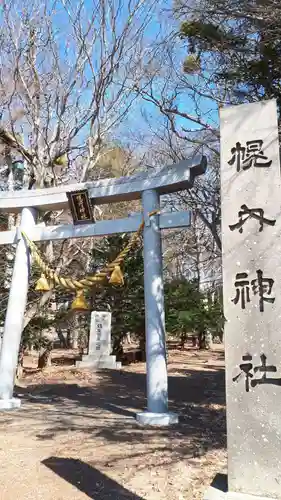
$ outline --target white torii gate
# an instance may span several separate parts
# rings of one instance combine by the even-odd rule
[[[132,176],[53,188],[26,191],[2,192],[0,200],[0,213],[22,213],[20,230],[15,230],[0,232],[0,245],[17,244],[13,273],[9,297],[0,356],[0,409],[12,409],[20,406],[20,400],[13,397],[14,383],[28,290],[30,259],[29,251],[21,235],[21,230],[25,231],[31,240],[39,242],[72,238],[101,236],[118,233],[136,232],[144,216],[145,224],[143,235],[145,310],[147,385],[147,411],[137,414],[137,420],[142,424],[165,425],[177,422],[177,415],[168,412],[168,385],[166,357],[163,281],[162,268],[161,229],[187,227],[191,224],[190,212],[177,212],[149,217],[149,213],[160,208],[160,195],[172,193],[192,187],[195,177],[204,173],[207,165],[206,157],[196,157],[191,161],[186,160],[153,172],[146,172]],[[90,197],[96,204],[142,199],[143,214],[136,214],[125,219],[109,220],[79,226],[65,225],[44,227],[35,224],[38,211],[58,210],[68,207],[67,190],[75,191],[87,189]]]

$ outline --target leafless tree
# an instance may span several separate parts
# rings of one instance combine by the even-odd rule
[[[210,290],[214,289],[219,285],[221,280],[220,271],[221,262],[220,253],[215,250],[212,235],[196,212],[192,214],[191,225],[189,228],[168,232],[164,237],[164,249],[165,269],[168,279],[178,278],[184,278],[197,283],[198,289],[203,290]]]
[[[0,165],[1,189],[7,189],[12,176],[13,188],[34,189],[100,177],[113,139],[117,139],[120,126],[138,97],[134,89],[141,75],[141,62],[148,43],[146,33],[158,2],[154,0],[146,2],[142,0],[79,0],[73,3],[69,0],[54,1],[2,0],[1,9],[0,44],[1,48],[0,63]],[[53,267],[61,271],[67,269],[77,253],[81,256],[85,272],[89,263],[91,242],[72,241],[53,249],[50,255]],[[25,326],[50,299],[51,291],[40,297],[31,295],[25,321]],[[62,213],[44,214],[46,224],[59,221]],[[17,170],[18,162],[23,162],[24,170]],[[3,305],[7,292],[3,292]]]
[[[138,0],[98,0],[72,2],[68,0],[50,2],[43,0],[27,1],[5,0],[2,4],[0,92],[1,108],[1,142],[11,147],[25,159],[27,171],[29,188],[34,184],[38,187],[50,186],[66,180],[74,174],[72,165],[75,159],[83,157],[83,167],[80,171],[80,181],[84,179],[89,168],[93,168],[101,147],[117,129],[137,97],[132,91],[139,74],[138,70],[145,47],[145,34],[155,3]]]
[[[220,266],[221,262],[220,208],[220,188],[219,155],[202,149],[202,144],[196,148],[193,140],[179,138],[172,130],[168,119],[160,120],[157,127],[153,126],[154,122],[150,122],[149,117],[145,114],[145,132],[139,135],[134,134],[133,139],[145,151],[144,162],[147,169],[156,168],[169,164],[176,163],[187,158],[191,158],[195,153],[206,152],[208,157],[208,168],[206,173],[195,180],[194,187],[163,199],[163,208],[170,210],[190,210],[192,214],[192,223],[191,228],[169,233],[164,233],[164,255],[168,274],[175,273],[179,276],[197,279],[198,283],[207,285],[211,288],[216,285],[220,284],[221,278]],[[203,131],[195,135],[203,143],[208,142],[208,131]]]
[[[137,90],[144,102],[143,118],[146,124],[146,131],[141,138],[146,154],[146,166],[155,167],[165,163],[174,162],[191,157],[195,154],[205,154],[208,158],[209,169],[207,173],[196,181],[193,189],[183,193],[178,197],[178,201],[188,207],[199,216],[210,232],[217,252],[221,251],[220,225],[219,166],[219,145],[218,108],[224,101],[226,97],[225,89],[215,85],[212,76],[213,72],[208,60],[204,61],[205,67],[186,72],[183,64],[186,53],[186,49],[178,34],[179,24],[175,22],[169,33],[163,36],[162,40],[156,43],[150,53],[150,57]],[[147,106],[154,107],[151,118],[147,110]],[[155,127],[155,115],[158,121]]]

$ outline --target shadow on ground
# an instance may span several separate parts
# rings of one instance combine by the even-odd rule
[[[135,413],[144,409],[146,405],[145,393],[146,377],[141,373],[106,371],[100,376],[94,386],[80,386],[76,384],[46,384],[30,386],[24,390],[18,387],[18,391],[23,401],[22,409],[17,412],[18,424],[21,417],[33,419],[41,411],[45,426],[39,432],[34,430],[38,440],[49,440],[69,431],[74,432],[82,432],[88,435],[90,439],[97,436],[109,442],[116,442],[122,447],[122,443],[150,443],[155,436],[164,438],[165,446],[162,450],[169,451],[174,458],[200,456],[210,449],[216,449],[225,447],[226,434],[225,419],[224,370],[220,369],[203,371],[187,369],[182,371],[184,376],[169,376],[169,400],[170,410],[176,412],[181,416],[179,424],[173,427],[157,429],[153,428],[144,433],[142,428],[138,426],[134,419]],[[38,403],[38,411],[35,410]]]
[[[128,490],[95,468],[80,460],[71,458],[51,457],[42,461],[43,464],[55,473],[92,499],[97,500],[144,500],[144,499]]]

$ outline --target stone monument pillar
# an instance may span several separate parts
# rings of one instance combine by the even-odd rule
[[[85,368],[102,369],[118,369],[121,367],[121,363],[116,362],[116,356],[111,355],[111,313],[106,311],[93,311],[91,314],[90,333],[89,338],[88,355],[83,355],[81,361],[76,362],[76,366],[80,368],[85,367]]]
[[[240,500],[281,499],[281,341],[281,202],[279,149],[276,102],[272,100],[263,102],[223,108],[220,113],[221,123],[221,159],[223,272],[225,327],[227,419],[228,469],[228,489],[211,488],[205,495],[205,500],[225,499]]]

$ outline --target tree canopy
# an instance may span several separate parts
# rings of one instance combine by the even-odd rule
[[[239,103],[248,102],[269,98],[276,98],[280,109],[281,55],[281,31],[279,22],[281,11],[280,1],[272,0],[261,1],[257,0],[207,0],[191,2],[180,0],[176,5],[175,10],[180,19],[180,36],[188,42],[188,49],[189,57],[193,56],[201,70],[211,73],[213,82],[218,84],[225,92],[225,102]],[[189,67],[187,58],[186,71],[193,71],[193,67]]]

